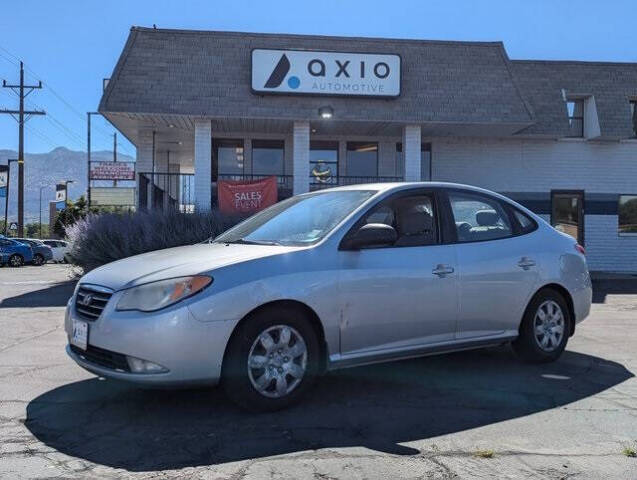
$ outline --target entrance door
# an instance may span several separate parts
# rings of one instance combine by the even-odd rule
[[[556,190],[551,192],[551,202],[552,206],[551,221],[551,225],[559,231],[566,233],[576,239],[580,245],[584,245],[584,191],[560,191]]]

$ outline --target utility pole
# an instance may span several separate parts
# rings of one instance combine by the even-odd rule
[[[42,190],[48,187],[44,186],[41,186],[39,190],[39,238],[42,239]]]
[[[45,111],[24,111],[24,100],[33,90],[42,88],[42,83],[40,80],[38,85],[24,85],[24,70],[23,63],[21,60],[20,65],[20,81],[19,85],[9,85],[4,79],[2,86],[5,88],[10,88],[19,98],[19,110],[0,109],[0,114],[9,114],[18,122],[19,128],[18,172],[18,236],[23,238],[24,232],[23,228],[24,224],[24,123],[33,115],[45,115]]]
[[[10,178],[11,168],[11,163],[16,162],[18,159],[8,159],[7,166],[8,166],[7,175],[6,195],[5,200],[5,206],[4,229],[4,236],[7,236],[8,232],[8,219],[9,197]]]
[[[116,131],[113,135],[114,140],[113,141],[113,161],[116,162],[117,162],[117,135]],[[117,180],[114,180],[113,182],[113,186],[116,187],[117,185]]]

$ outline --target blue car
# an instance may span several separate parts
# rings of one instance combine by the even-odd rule
[[[31,247],[20,242],[7,238],[0,238],[0,265],[7,264],[13,267],[20,267],[26,262],[33,262],[33,253]]]
[[[28,238],[15,238],[16,241],[24,244],[31,247],[33,253],[32,264],[38,266],[44,265],[48,261],[53,259],[53,253],[51,247],[44,244],[41,240]]]

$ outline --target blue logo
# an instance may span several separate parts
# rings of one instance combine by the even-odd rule
[[[291,76],[288,80],[288,86],[293,89],[297,89],[300,85],[300,79],[296,76]]]

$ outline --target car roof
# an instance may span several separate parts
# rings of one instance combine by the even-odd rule
[[[464,184],[449,182],[432,182],[427,181],[423,182],[397,182],[375,183],[360,184],[334,187],[328,189],[320,190],[320,192],[355,190],[374,190],[378,192],[391,191],[396,191],[420,188],[433,188],[456,189],[460,189],[493,195],[502,197],[495,192],[475,186]]]

